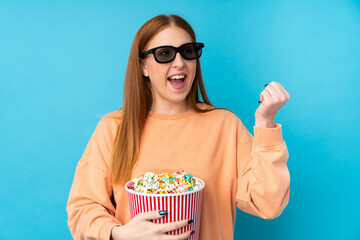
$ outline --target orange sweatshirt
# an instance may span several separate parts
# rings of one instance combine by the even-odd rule
[[[183,169],[191,174],[204,180],[206,184],[204,190],[200,231],[200,240],[224,240],[233,239],[236,213],[236,207],[245,212],[266,219],[271,219],[279,216],[289,201],[289,191],[290,175],[286,164],[289,156],[287,147],[282,137],[282,125],[277,123],[275,128],[264,128],[254,127],[254,138],[238,117],[230,111],[219,109],[205,113],[198,113],[193,110],[187,112],[175,114],[161,114],[150,111],[144,130],[140,145],[140,153],[138,163],[133,171],[132,178],[138,177],[148,171],[158,172],[165,169],[178,170]],[[121,117],[121,109],[109,113],[100,120],[77,166],[73,182],[67,203],[68,225],[74,239],[109,239],[112,227],[128,223],[131,219],[127,193],[122,185],[112,185],[111,176],[109,171],[111,152],[114,141],[115,133],[120,121],[112,117],[116,116]],[[199,107],[207,107],[202,102]]]

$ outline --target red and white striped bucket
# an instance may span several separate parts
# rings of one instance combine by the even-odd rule
[[[200,222],[203,190],[205,186],[204,180],[194,177],[202,183],[199,189],[182,193],[168,194],[151,194],[139,193],[127,188],[130,181],[125,184],[125,188],[128,194],[131,216],[132,218],[138,214],[144,212],[165,210],[169,212],[163,217],[152,221],[160,224],[179,221],[187,219],[193,219],[194,222],[182,228],[172,231],[166,233],[169,235],[177,235],[191,230],[196,232],[187,239],[192,240],[197,240],[199,237]]]

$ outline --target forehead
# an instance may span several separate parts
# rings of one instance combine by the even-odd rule
[[[164,29],[155,35],[150,41],[147,48],[148,49],[154,48],[160,46],[169,45],[177,47],[180,46],[185,43],[192,42],[192,40],[190,36],[184,29],[174,26],[169,26]]]

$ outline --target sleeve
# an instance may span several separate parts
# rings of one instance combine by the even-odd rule
[[[282,124],[276,124],[275,128],[262,128],[254,126],[254,138],[238,118],[237,131],[237,183],[236,202],[239,209],[247,213],[266,219],[272,219],[279,216],[288,203],[290,191],[290,175],[286,164],[289,157],[288,149],[282,137]]]
[[[67,204],[68,224],[70,231],[74,239],[79,239],[83,240],[88,239],[110,239],[111,232],[112,228],[118,225],[122,225],[115,217],[115,207],[111,200],[112,194],[112,183],[107,162],[109,162],[110,153],[112,146],[112,135],[103,118],[98,124],[86,147],[84,152],[78,164],[76,169]]]

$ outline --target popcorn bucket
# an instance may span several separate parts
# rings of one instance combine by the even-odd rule
[[[194,222],[185,227],[172,231],[166,233],[169,235],[177,235],[191,230],[196,232],[187,239],[191,240],[195,240],[199,239],[199,235],[201,211],[203,191],[205,184],[203,180],[193,177],[202,183],[199,189],[182,193],[166,194],[154,194],[138,193],[127,187],[131,180],[125,184],[125,188],[128,193],[129,205],[132,218],[136,216],[137,214],[145,212],[165,210],[169,212],[163,217],[152,221],[160,224],[180,221],[187,219],[193,219]]]

